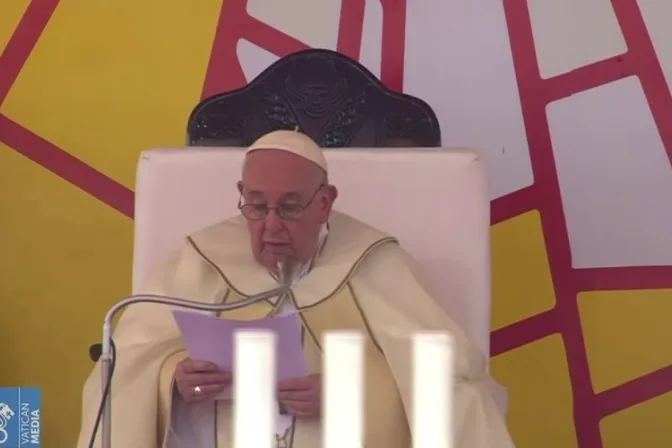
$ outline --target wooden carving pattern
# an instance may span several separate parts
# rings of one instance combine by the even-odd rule
[[[429,105],[418,98],[393,92],[385,88],[378,79],[359,63],[336,52],[321,49],[303,51],[289,55],[274,63],[246,86],[238,90],[215,95],[202,101],[193,110],[188,122],[187,143],[194,146],[247,146],[263,134],[278,129],[297,129],[312,137],[323,147],[381,147],[385,146],[434,147],[441,145],[440,128],[435,114]]]

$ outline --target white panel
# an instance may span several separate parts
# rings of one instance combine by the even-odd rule
[[[453,339],[448,334],[438,333],[418,333],[413,336],[414,371],[413,376],[413,414],[412,418],[414,441],[414,447],[421,448],[453,448],[454,444],[453,425],[454,427],[453,404],[454,355]]]
[[[408,2],[404,92],[420,97],[431,104],[440,121],[444,146],[464,146],[477,149],[484,155],[489,172],[490,197],[494,199],[532,184],[533,179],[525,131],[502,2],[489,0],[427,0]]]
[[[314,48],[336,49],[341,5],[341,0],[284,0],[280,1],[266,0],[247,0],[247,11],[252,16]]]
[[[381,70],[382,34],[382,30],[383,12],[380,0],[366,0],[361,50],[360,57],[360,62],[373,73],[376,77],[380,78]]]
[[[630,77],[551,104],[548,108],[548,114],[561,190],[575,267],[590,267],[664,265],[672,264],[672,170],[637,77]]]
[[[487,196],[485,167],[473,152],[454,148],[439,150],[400,149],[396,150],[376,150],[360,148],[325,150],[330,169],[330,179],[340,189],[336,208],[397,237],[418,262],[420,280],[483,351],[489,354],[490,324],[490,207]],[[135,291],[146,282],[149,274],[168,253],[179,245],[186,235],[222,219],[240,214],[236,207],[239,196],[234,184],[239,177],[244,153],[237,148],[193,148],[145,151],[141,156],[137,172],[133,285]],[[428,191],[440,192],[441,206],[422,226],[422,232],[418,232],[418,218],[427,215],[427,210],[437,210],[437,194],[427,195]],[[404,204],[404,219],[400,219],[399,202]],[[395,197],[397,201],[378,200],[382,197]],[[377,206],[371,207],[373,197]]]
[[[672,1],[668,0],[639,0],[638,2],[659,60],[666,77],[669,89],[672,90],[672,29],[670,25],[672,22]]]
[[[542,77],[547,78],[626,52],[627,47],[618,23],[610,0],[528,0],[536,51]]]
[[[363,377],[364,371],[363,352],[364,340],[362,334],[355,332],[329,332],[324,336],[323,378],[324,396],[324,415],[323,448],[359,448],[363,447],[364,423],[364,399]]]
[[[235,335],[234,390],[234,448],[274,448],[274,440],[276,412],[275,389],[276,336],[272,333],[265,331],[240,331]]]
[[[247,82],[252,80],[272,64],[279,59],[276,55],[244,39],[239,39],[237,46],[237,54]]]

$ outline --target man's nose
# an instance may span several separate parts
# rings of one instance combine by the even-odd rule
[[[265,226],[268,230],[275,231],[281,230],[284,226],[282,221],[274,209],[270,209],[265,219]]]

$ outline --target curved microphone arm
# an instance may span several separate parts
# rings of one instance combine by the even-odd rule
[[[153,294],[141,294],[129,296],[112,306],[105,316],[103,326],[103,334],[101,360],[105,355],[111,355],[111,348],[110,343],[112,322],[117,313],[130,305],[138,303],[154,303],[179,307],[203,311],[229,311],[241,308],[273,297],[286,295],[292,287],[291,282],[280,286],[274,289],[257,294],[231,304],[209,304],[168,296]]]
[[[102,351],[99,360],[101,364],[103,397],[102,412],[102,448],[111,448],[111,401],[107,395],[108,389],[107,385],[111,384],[111,369],[112,361],[111,340],[111,323],[117,313],[129,305],[137,303],[154,303],[204,311],[228,311],[238,309],[277,296],[283,298],[291,289],[296,276],[291,275],[283,276],[281,286],[249,297],[231,304],[209,304],[172,297],[153,294],[137,295],[130,296],[115,304],[107,313],[104,320],[103,329]]]

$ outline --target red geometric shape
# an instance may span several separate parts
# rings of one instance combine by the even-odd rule
[[[132,218],[134,213],[133,192],[112,179],[104,175],[68,153],[4,116],[0,114],[0,142],[20,153],[127,216]],[[58,4],[58,0],[35,0],[29,5],[0,58],[0,106],[4,100],[18,76]]]
[[[643,90],[667,153],[671,166],[672,164],[672,93],[667,84],[664,72],[660,63],[640,9],[637,0],[612,0],[614,10],[621,27],[629,52],[624,56],[627,60],[631,60],[634,68],[634,74],[639,77]]]
[[[533,209],[539,200],[538,195],[539,190],[532,185],[521,189],[492,201],[491,202],[491,224],[497,224],[525,213]]]
[[[672,266],[634,266],[628,267],[586,268],[580,269],[576,269],[573,274],[576,282],[577,292],[600,291],[629,290],[656,289],[664,289],[672,287]]]
[[[649,400],[672,390],[672,366],[668,366],[646,375],[632,380],[619,386],[602,392],[597,395],[595,404],[598,412],[602,417],[610,415],[647,400]]]
[[[241,39],[245,39],[280,58],[292,53],[310,48],[306,44],[250,16],[247,11],[247,0],[227,0],[223,4],[201,98],[243,87],[247,82],[237,56],[237,42]],[[398,91],[403,90],[406,0],[381,0],[383,8],[383,21],[381,65],[381,80],[390,89]],[[361,45],[365,2],[361,0],[343,0],[340,18],[337,50],[358,60]]]
[[[247,81],[244,74],[237,55],[237,44],[240,39],[244,39],[280,57],[308,48],[305,44],[290,36],[249,15],[247,11],[247,0],[227,0],[223,2],[202,93],[202,99],[220,93],[238,89],[246,85]]]
[[[382,44],[381,57],[381,82],[388,88],[394,91],[402,92],[404,84],[405,42],[407,0],[381,0],[383,11]]]
[[[517,193],[495,200],[492,205],[492,218],[495,223],[520,210],[537,208],[541,215],[552,278],[555,286],[557,305],[553,310],[530,318],[494,332],[492,336],[493,354],[497,354],[544,334],[542,328],[557,328],[565,341],[570,377],[573,385],[574,417],[579,448],[603,448],[598,421],[605,415],[672,389],[672,372],[664,369],[597,395],[593,392],[578,309],[577,294],[583,290],[611,289],[635,287],[639,289],[672,287],[671,267],[644,267],[574,270],[571,265],[571,255],[545,106],[551,102],[631,75],[638,75],[671,163],[672,158],[672,98],[636,0],[611,0],[629,49],[627,53],[545,80],[540,75],[527,2],[517,0],[504,0],[505,10],[535,182],[533,186],[513,199]]]
[[[338,34],[337,51],[355,60],[359,60],[360,56],[362,42],[365,10],[365,0],[342,0]]]
[[[134,213],[134,195],[132,191],[44,139],[0,114],[0,141],[46,169],[52,172],[128,217],[133,219]]]
[[[56,8],[59,2],[58,0],[35,0],[30,3],[18,25],[0,56],[0,105],[2,104],[12,86],[15,81]]]
[[[491,334],[491,342],[490,355],[494,357],[527,344],[551,335],[558,332],[555,309],[551,309],[494,331]]]

